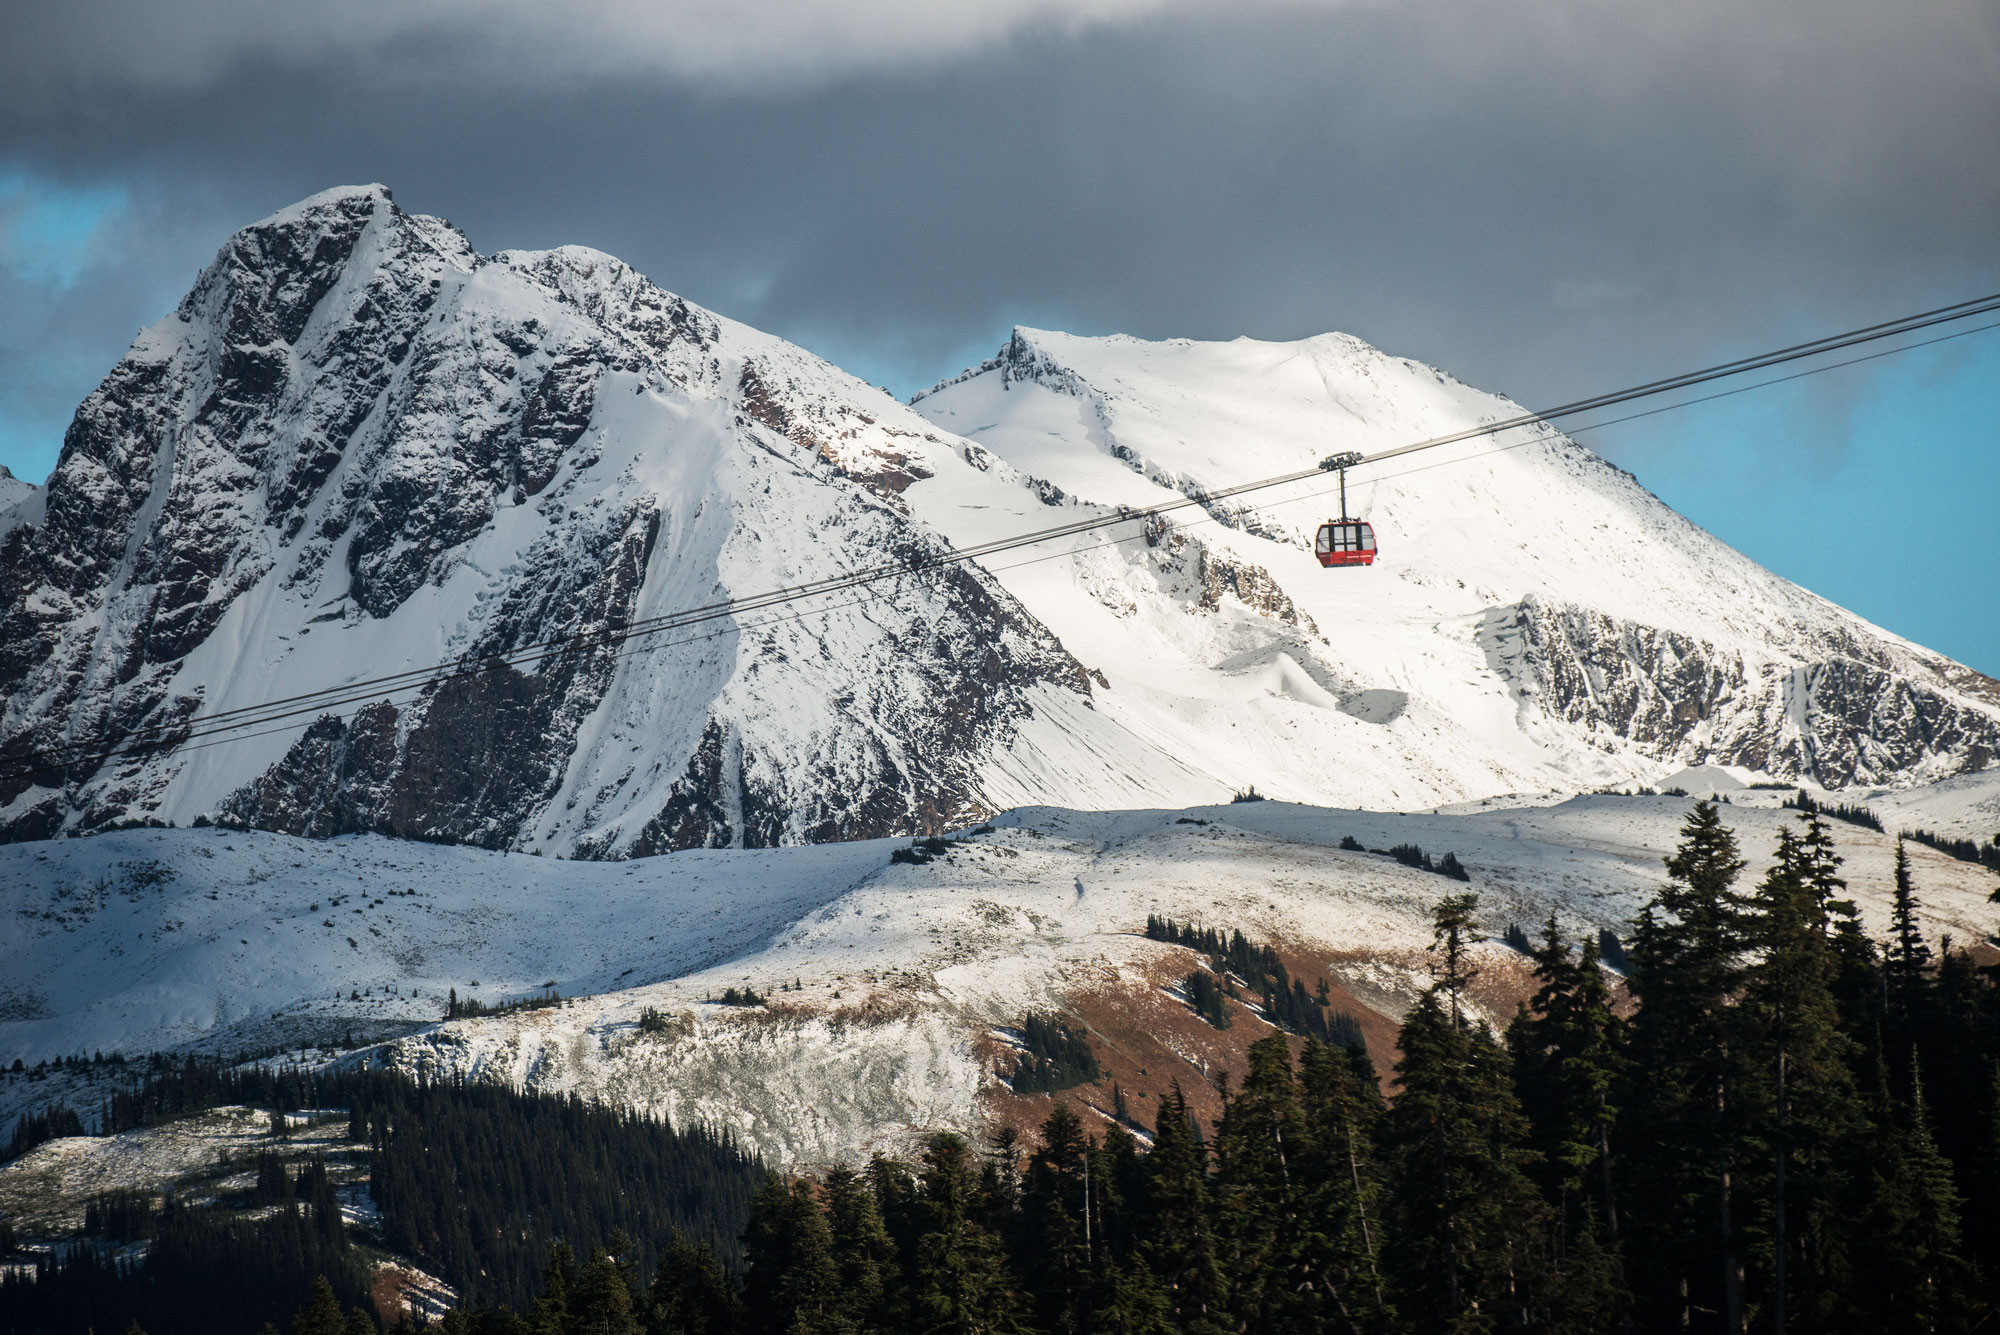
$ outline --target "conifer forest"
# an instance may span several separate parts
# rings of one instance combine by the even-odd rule
[[[1773,868],[1755,885],[1716,806],[1695,805],[1662,887],[1633,928],[1628,1003],[1617,998],[1594,939],[1572,944],[1551,920],[1533,949],[1538,990],[1500,1034],[1473,1019],[1467,1001],[1476,896],[1448,894],[1435,910],[1434,984],[1404,1021],[1388,1089],[1363,1050],[1271,1033],[1250,1048],[1250,1067],[1214,1127],[1196,1125],[1176,1098],[1141,1145],[1124,1125],[1088,1129],[1067,1106],[1053,1108],[1033,1145],[934,1138],[914,1165],[876,1159],[865,1172],[765,1183],[744,1238],[745,1280],[738,1298],[688,1322],[686,1277],[714,1273],[685,1261],[661,1269],[648,1294],[657,1331],[1212,1332],[1965,1332],[1990,1327],[2000,1291],[1999,993],[1964,948],[1922,939],[1907,858],[1897,858],[1895,916],[1886,940],[1862,932],[1824,823],[1812,812],[1782,833]]]

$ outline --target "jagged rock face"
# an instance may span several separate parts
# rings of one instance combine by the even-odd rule
[[[1635,743],[1652,756],[1681,765],[1729,764],[1834,788],[1979,771],[2000,753],[2000,720],[1897,668],[1884,647],[1851,643],[1849,653],[1800,664],[1755,660],[1690,636],[1611,618],[1587,608],[1532,599],[1488,613],[1482,635],[1491,665],[1515,684],[1524,706],[1579,726],[1605,740]]]
[[[1889,670],[1851,659],[1837,659],[1813,665],[1802,673],[1807,724],[1805,749],[1811,763],[1804,770],[1829,787],[1895,782],[1911,776],[1939,778],[1985,770],[2000,753],[2000,726],[1991,715],[1964,706],[1945,692]]]
[[[481,257],[448,224],[403,213],[380,187],[319,195],[233,237],[173,316],[145,334],[76,415],[38,520],[6,528],[0,554],[0,675],[6,755],[36,756],[66,740],[151,730],[152,753],[105,762],[92,755],[0,786],[0,832],[13,839],[208,813],[261,828],[323,836],[354,831],[598,855],[872,835],[929,827],[985,809],[979,767],[1026,711],[1030,687],[1085,692],[1084,674],[1041,625],[976,568],[909,582],[864,611],[842,607],[804,620],[720,621],[692,633],[582,649],[375,698],[272,738],[188,749],[188,718],[384,673],[622,629],[637,619],[939,547],[894,496],[927,466],[886,434],[916,435],[924,425],[884,395],[873,415],[849,401],[870,391],[803,353],[665,294],[612,258],[580,249]]]
[[[1145,539],[1155,567],[1164,578],[1164,587],[1190,600],[1196,608],[1213,612],[1222,606],[1225,597],[1316,638],[1318,630],[1309,616],[1302,614],[1281,586],[1264,568],[1239,561],[1171,526],[1164,517],[1156,516],[1146,524]]]

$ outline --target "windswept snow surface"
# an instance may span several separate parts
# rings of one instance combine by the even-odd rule
[[[1909,789],[1887,788],[1864,790],[1855,795],[1842,794],[1840,798],[1875,810],[1890,831],[1921,829],[1958,839],[1970,839],[1977,843],[2000,843],[2000,777],[1989,773],[1951,778],[1923,788]]]
[[[624,864],[579,863],[363,838],[316,841],[209,831],[145,831],[0,849],[0,896],[9,992],[0,1048],[35,1060],[66,1051],[295,1042],[351,1030],[388,1039],[365,1058],[416,1071],[580,1093],[674,1118],[728,1126],[780,1163],[828,1163],[874,1148],[900,1148],[926,1129],[977,1130],[995,1091],[993,1036],[1035,1009],[1106,995],[1118,1006],[1178,1006],[1159,986],[1181,955],[1139,934],[1149,913],[1208,922],[1301,951],[1360,1003],[1395,1020],[1428,981],[1429,913],[1440,897],[1468,887],[1373,853],[1340,850],[1344,835],[1373,850],[1411,842],[1468,866],[1487,934],[1557,916],[1571,933],[1627,929],[1686,818],[1686,799],[1592,795],[1545,806],[1480,803],[1425,814],[1323,809],[1267,800],[1178,810],[1096,811],[1030,807],[1004,814],[925,865],[893,864],[889,840],[778,850],[692,851]],[[1992,872],[1912,847],[1928,934],[1982,942],[2000,925]],[[1831,827],[1869,929],[1885,929],[1894,837],[1837,823]],[[445,989],[471,992],[487,999],[522,995],[552,978],[571,1001],[561,1008],[437,1024]],[[1724,812],[1758,877],[1773,846],[1783,793],[1736,791]],[[1482,946],[1482,1006],[1502,1022],[1525,984],[1525,963],[1496,942]],[[1938,791],[1936,812],[1994,802],[2000,775]],[[0,1115],[10,1118],[56,1088],[0,1079]],[[725,988],[751,986],[771,1003],[758,1009],[714,1004]],[[1903,818],[1943,825],[1916,789]],[[664,1016],[663,1033],[639,1028],[648,1007]]]
[[[599,863],[563,861],[361,836],[315,841],[254,832],[159,830],[0,848],[0,1051],[29,1058],[118,1050],[130,1053],[197,1043],[232,1051],[431,1022],[442,1016],[448,991],[492,1003],[527,995],[551,983],[565,996],[677,975],[715,960],[735,957],[871,874],[888,856],[882,845],[861,843]]]

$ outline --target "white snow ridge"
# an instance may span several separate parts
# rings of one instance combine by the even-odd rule
[[[54,476],[4,512],[0,744],[11,757],[75,746],[80,760],[0,782],[0,831],[19,839],[207,817],[306,836],[369,832],[595,858],[931,831],[1028,801],[1097,808],[1213,801],[1245,785],[1299,801],[1411,809],[1509,792],[1571,792],[1709,765],[1830,786],[1919,783],[1983,768],[2000,749],[2000,684],[1895,637],[1774,576],[1675,515],[1627,476],[1556,433],[1465,444],[1356,477],[1355,500],[1383,535],[1373,568],[1323,572],[1309,556],[1311,529],[1330,507],[1329,478],[785,608],[392,695],[211,747],[176,744],[204,715],[677,610],[1303,467],[1335,450],[1369,450],[1512,415],[1513,405],[1337,334],[1287,344],[1152,342],[1017,330],[996,359],[905,406],[804,351],[665,294],[611,257],[579,248],[481,257],[446,223],[401,212],[380,186],[326,191],[237,234],[174,315],[145,333],[79,413]],[[157,728],[162,746],[104,763],[91,742]]]

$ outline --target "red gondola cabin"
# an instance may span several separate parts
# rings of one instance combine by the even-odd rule
[[[1376,538],[1371,525],[1365,520],[1343,518],[1326,522],[1319,527],[1315,543],[1315,554],[1322,567],[1351,566],[1364,566],[1372,564],[1377,554]]]

